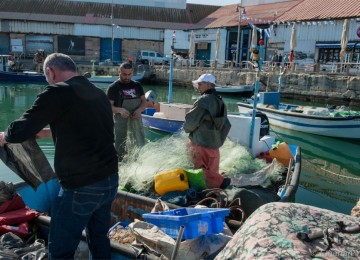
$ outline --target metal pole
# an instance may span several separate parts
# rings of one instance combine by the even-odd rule
[[[169,79],[169,84],[168,103],[172,103],[172,93],[173,83],[172,85],[173,78],[173,74],[174,58],[173,59],[174,52],[173,54],[174,50],[175,39],[176,35],[175,36],[176,31],[173,31],[172,39],[171,52],[170,66]]]
[[[238,20],[238,24],[237,41],[236,58],[236,65],[240,64],[239,63],[239,59],[240,45],[240,41],[241,37],[240,36],[241,28],[242,14],[241,16],[242,11],[241,0],[240,1],[238,8],[239,16]]]
[[[172,86],[173,70],[173,63],[174,59],[173,58],[173,54],[171,54],[170,65],[169,80],[169,88],[168,99],[168,103],[172,103]]]
[[[178,253],[179,248],[180,246],[184,231],[185,227],[184,225],[181,225],[179,230],[179,234],[173,251],[171,256],[170,260],[175,260]]]
[[[259,69],[256,75],[256,80],[255,85],[253,107],[251,124],[250,133],[249,147],[251,151],[253,147],[253,141],[255,122],[256,114],[256,110],[258,99],[259,84],[260,76],[262,70],[262,66],[263,58],[262,60],[263,54],[263,47],[261,44],[259,47],[259,59],[258,63]]]
[[[114,31],[113,16],[113,0],[112,0],[111,13],[111,22],[112,32],[111,47],[111,62],[113,62],[114,58]]]

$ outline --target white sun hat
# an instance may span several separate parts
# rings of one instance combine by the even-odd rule
[[[201,82],[208,82],[212,84],[216,85],[216,80],[214,75],[210,74],[203,74],[196,80],[192,81],[193,85],[196,85]]]

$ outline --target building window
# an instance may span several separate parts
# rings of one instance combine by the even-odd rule
[[[327,48],[325,49],[319,49],[319,62],[322,63],[335,62],[339,62],[339,59],[340,49],[335,49]]]

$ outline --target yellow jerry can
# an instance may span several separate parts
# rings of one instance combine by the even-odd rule
[[[183,191],[190,188],[189,187],[188,178],[184,170],[182,169],[174,169],[158,173],[154,176],[155,188],[155,192],[160,195],[163,195],[168,192],[173,191]]]

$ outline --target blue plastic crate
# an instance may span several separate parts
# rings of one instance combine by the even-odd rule
[[[143,214],[142,217],[149,223],[153,224],[157,226],[165,233],[171,237],[177,240],[179,234],[180,226],[184,226],[185,227],[183,235],[183,239],[190,239],[195,238],[202,235],[214,234],[223,232],[224,226],[225,217],[229,214],[230,210],[226,208],[181,208],[177,209],[164,212],[152,213]]]
[[[145,108],[145,109],[143,113],[146,115],[153,116],[156,111],[156,109],[154,108],[149,107]]]
[[[128,224],[131,222],[118,222],[116,223],[109,229],[108,234],[108,236],[110,232],[115,229],[120,225],[126,229],[128,229]]]

